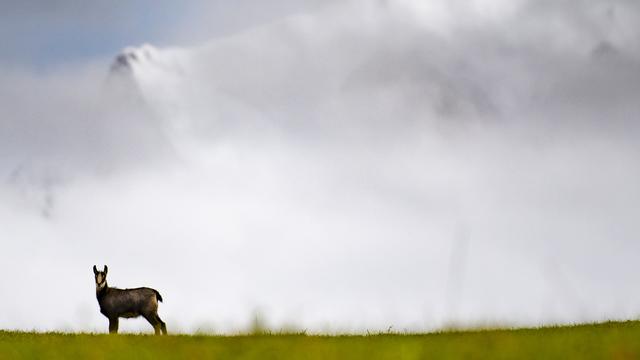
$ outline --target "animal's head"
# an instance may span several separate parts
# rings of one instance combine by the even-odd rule
[[[103,271],[98,271],[95,265],[93,267],[94,276],[95,276],[96,289],[101,289],[106,286],[106,280],[108,269],[109,268],[105,265]]]

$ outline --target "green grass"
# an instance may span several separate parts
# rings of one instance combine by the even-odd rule
[[[629,321],[534,329],[455,331],[425,334],[397,334],[326,336],[316,336],[300,334],[286,335],[193,336],[185,335],[158,337],[147,335],[116,335],[10,332],[0,331],[0,359],[19,359],[26,358],[49,359],[155,359],[172,358],[195,359],[205,358],[226,359],[465,359],[487,358],[492,359],[571,359],[640,359],[640,321]]]

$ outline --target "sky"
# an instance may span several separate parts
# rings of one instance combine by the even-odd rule
[[[236,2],[189,2],[179,7],[169,2],[130,2],[115,8],[73,1],[2,3],[0,73],[0,276],[0,328],[107,332],[107,321],[98,311],[91,266],[109,265],[109,285],[122,287],[154,286],[165,298],[158,311],[171,332],[234,332],[249,329],[256,318],[273,329],[304,329],[310,332],[427,331],[450,326],[523,326],[637,318],[640,308],[636,286],[640,199],[639,97],[640,91],[640,7],[634,1],[380,1],[306,2],[245,0]],[[152,331],[139,319],[120,322],[124,332]]]
[[[267,4],[253,0],[225,1],[209,1],[191,0],[182,2],[139,0],[116,3],[89,2],[72,0],[38,1],[21,2],[3,0],[0,5],[3,11],[0,15],[0,39],[3,45],[0,51],[0,60],[11,65],[34,68],[40,71],[46,71],[65,64],[84,62],[94,59],[110,59],[124,47],[149,42],[159,45],[167,45],[178,43],[183,45],[196,43],[228,34],[317,6],[319,2],[313,0],[295,1],[285,0]]]

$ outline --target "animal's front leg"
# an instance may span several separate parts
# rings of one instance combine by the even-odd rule
[[[116,334],[118,331],[118,326],[119,320],[116,316],[115,318],[110,318],[109,321],[109,333],[112,334]]]

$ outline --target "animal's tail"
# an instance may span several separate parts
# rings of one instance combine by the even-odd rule
[[[155,292],[157,300],[160,302],[164,301],[163,300],[162,296],[160,294],[157,290],[153,289],[154,293]]]

